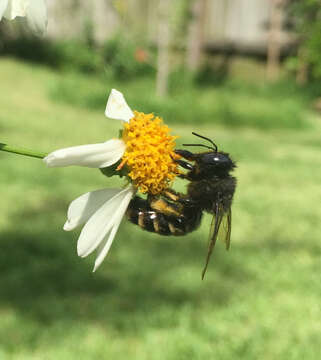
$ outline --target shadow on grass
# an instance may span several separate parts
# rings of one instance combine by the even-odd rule
[[[200,276],[206,252],[206,239],[200,239],[201,230],[184,238],[162,237],[148,233],[128,223],[122,225],[108,258],[96,273],[92,274],[93,258],[82,260],[76,256],[76,233],[64,233],[54,222],[44,225],[43,220],[50,218],[48,213],[41,212],[32,220],[26,220],[25,213],[20,213],[12,222],[24,226],[0,232],[0,274],[1,284],[0,307],[13,309],[19,316],[37,323],[37,327],[45,328],[59,321],[68,322],[86,321],[98,323],[102,325],[107,324],[109,328],[120,329],[131,332],[144,327],[137,324],[144,322],[149,315],[161,314],[165,308],[174,313],[184,306],[197,310],[208,306],[212,309],[227,305],[231,297],[252,278],[242,265],[240,257],[234,257],[219,248],[212,261],[211,267],[205,281],[201,281]],[[59,218],[60,209],[56,209],[56,219]]]

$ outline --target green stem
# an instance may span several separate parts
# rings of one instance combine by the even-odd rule
[[[6,144],[0,143],[0,151],[4,151],[17,154],[36,158],[43,159],[47,154],[42,153],[33,151],[31,150],[10,146]]]

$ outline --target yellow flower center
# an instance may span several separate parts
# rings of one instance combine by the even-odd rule
[[[176,136],[169,135],[170,128],[163,124],[162,119],[151,114],[134,111],[134,116],[129,122],[124,125],[123,139],[126,144],[126,150],[122,159],[121,168],[125,163],[129,170],[128,176],[131,178],[135,186],[143,193],[149,193],[155,195],[160,193],[164,190],[169,187],[172,181],[178,173],[177,164],[172,160],[177,157],[174,152]]]

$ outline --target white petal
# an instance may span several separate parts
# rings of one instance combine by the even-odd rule
[[[125,189],[120,191],[112,198],[103,205],[93,214],[84,227],[81,232],[77,245],[77,251],[79,256],[84,257],[88,255],[97,248],[104,239],[106,235],[119,220],[120,216],[122,217],[124,213],[120,213],[119,211],[122,207],[124,199],[131,198],[133,193],[133,189],[131,185]],[[127,208],[129,200],[126,207]]]
[[[10,0],[6,2],[8,3],[8,5],[6,10],[4,14],[3,14],[7,19],[12,20],[19,16],[23,17],[26,16],[27,10],[29,6],[29,1],[27,0]]]
[[[84,194],[72,201],[68,209],[67,220],[64,226],[64,231],[69,231],[86,222],[96,211],[99,208],[107,201],[117,194],[121,190],[117,189],[101,189],[103,190],[98,190]]]
[[[125,143],[119,139],[113,139],[103,143],[86,145],[78,146],[57,150],[49,154],[44,160],[48,167],[58,167],[71,166],[73,165],[90,167],[95,168],[101,168],[110,166],[116,163],[123,156],[125,149]]]
[[[97,258],[96,258],[94,267],[93,272],[95,272],[107,255],[111,246],[118,229],[122,219],[126,211],[130,201],[134,193],[132,186],[131,186],[126,189],[126,195],[123,199],[117,211],[117,215],[116,220],[112,228],[108,237],[108,239],[106,234],[105,238],[99,247]]]
[[[106,116],[113,119],[122,120],[127,122],[132,118],[134,117],[134,114],[126,102],[124,97],[122,93],[114,89],[112,89],[107,102],[105,113]]]
[[[7,9],[8,1],[9,0],[0,0],[0,20],[1,20],[3,15],[4,15],[5,10]]]
[[[30,0],[29,3],[26,14],[30,27],[36,32],[42,34],[45,32],[47,25],[47,9],[46,5],[45,0]]]

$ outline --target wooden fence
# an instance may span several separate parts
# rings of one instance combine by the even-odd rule
[[[157,4],[159,0],[68,0],[48,0],[50,21],[47,34],[54,38],[84,37],[85,32],[91,29],[94,39],[99,42],[106,40],[119,30],[142,34],[150,40],[156,39],[157,19]],[[269,24],[269,19],[271,8],[271,0],[206,0],[206,14],[204,20],[205,43],[208,48],[212,49],[229,46],[240,50],[244,49],[265,52],[267,47]],[[281,44],[285,45],[292,41],[292,35],[282,30],[279,37]],[[173,4],[183,6],[187,0],[173,0]]]

